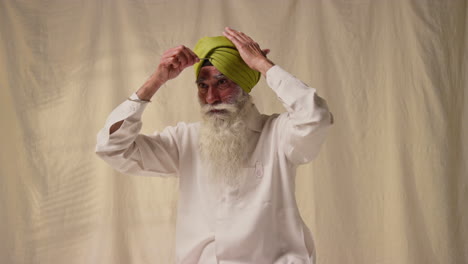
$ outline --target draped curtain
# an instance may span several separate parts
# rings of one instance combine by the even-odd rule
[[[155,69],[164,50],[182,44],[192,48],[199,37],[221,35],[224,27],[229,26],[249,34],[264,48],[271,48],[270,59],[317,90],[327,101],[336,121],[317,159],[298,169],[296,195],[302,217],[313,233],[316,242],[318,263],[337,264],[387,264],[468,263],[468,69],[468,6],[466,0],[259,0],[255,1],[243,0],[44,0],[40,1],[2,0],[0,4],[0,239],[0,263],[81,263],[173,263],[178,182],[176,178],[153,178],[118,174],[94,154],[95,137],[111,110],[138,88]],[[143,116],[143,133],[150,133],[181,121],[194,122],[200,120],[193,71],[187,68],[180,77],[165,84],[155,96]],[[263,78],[252,93],[260,112],[269,114],[285,110]]]

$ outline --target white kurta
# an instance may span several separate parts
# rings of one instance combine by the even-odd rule
[[[180,191],[176,229],[176,262],[183,264],[201,263],[260,264],[313,263],[315,256],[312,235],[300,216],[295,198],[295,174],[297,166],[310,161],[316,156],[323,141],[328,127],[334,122],[324,100],[317,95],[315,89],[308,86],[276,65],[269,70],[266,77],[267,83],[275,92],[286,108],[288,112],[278,115],[267,116],[260,114],[254,105],[250,106],[247,123],[251,134],[247,164],[241,173],[246,173],[248,179],[237,189],[232,188],[223,190],[220,196],[213,194],[198,152],[198,141],[199,123],[180,123],[173,127],[168,127],[161,132],[150,135],[140,134],[142,112],[147,104],[128,100],[119,105],[110,115],[104,128],[98,133],[96,153],[118,171],[128,174],[152,176],[171,175],[178,175]],[[120,129],[109,136],[110,125],[125,119]]]

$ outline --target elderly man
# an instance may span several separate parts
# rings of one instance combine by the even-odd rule
[[[223,36],[201,38],[193,50],[183,46],[167,50],[163,55],[155,72],[138,91],[114,110],[109,117],[104,128],[99,132],[96,153],[117,170],[123,173],[149,176],[176,175],[179,179],[179,199],[176,231],[176,262],[184,264],[201,263],[251,263],[260,264],[313,263],[315,256],[311,233],[300,217],[295,198],[295,172],[298,165],[309,162],[316,156],[325,137],[326,131],[333,121],[324,100],[318,96],[315,89],[309,87],[265,57],[269,50],[263,50],[248,35],[226,27]],[[193,124],[181,123],[152,135],[138,134],[142,124],[140,120],[144,108],[162,84],[176,77],[186,68],[194,64],[199,101],[202,111],[202,122]],[[286,113],[268,116],[260,114],[248,94],[260,78],[260,74],[266,77],[267,82],[287,109]]]

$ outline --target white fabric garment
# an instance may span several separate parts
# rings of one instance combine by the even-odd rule
[[[180,194],[178,208],[176,243],[176,262],[185,264],[194,263],[254,263],[258,264],[285,263],[308,264],[314,262],[315,253],[311,233],[300,217],[295,198],[295,175],[297,166],[310,161],[316,156],[325,137],[326,129],[334,121],[324,100],[317,95],[315,89],[309,87],[278,66],[274,66],[267,73],[267,82],[283,103],[288,112],[271,116],[261,115],[253,104],[245,107],[250,107],[246,122],[252,136],[249,139],[251,149],[248,156],[247,165],[241,172],[247,174],[247,180],[238,188],[226,188],[221,191],[221,195],[215,195],[208,180],[198,152],[198,139],[199,123],[186,124],[182,123],[149,136],[138,134],[142,125],[140,118],[147,103],[128,100],[124,102],[111,113],[104,127],[98,135],[96,153],[118,171],[128,174],[152,176],[165,175],[175,175],[179,177]],[[119,130],[109,136],[109,127],[120,120],[125,120]]]

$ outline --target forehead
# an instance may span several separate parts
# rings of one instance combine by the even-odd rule
[[[224,76],[222,73],[213,66],[205,66],[201,68],[198,76],[197,81],[200,80],[204,80]]]

